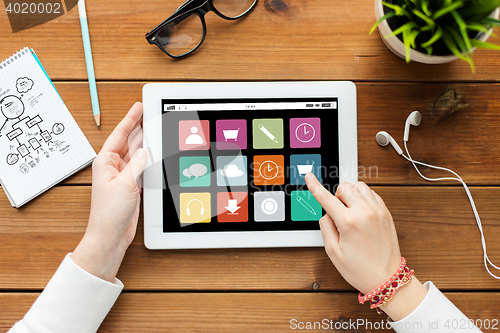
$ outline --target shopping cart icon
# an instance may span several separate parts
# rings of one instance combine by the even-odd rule
[[[232,140],[236,141],[238,140],[238,136],[240,128],[239,128],[235,130],[223,130],[223,133],[225,141]]]
[[[302,177],[306,177],[304,176],[308,173],[311,173],[314,165],[314,160],[311,165],[297,165],[297,167],[299,174]]]

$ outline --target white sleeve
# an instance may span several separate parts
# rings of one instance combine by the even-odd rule
[[[59,268],[23,319],[15,324],[8,333],[84,333],[96,332],[123,289],[123,284],[117,279],[112,283],[101,279],[87,272],[74,263],[70,257],[71,253],[65,257]]]
[[[399,321],[393,322],[389,317],[388,322],[397,333],[419,333],[424,332],[447,333],[482,333],[445,295],[441,293],[430,280],[423,285],[428,289],[427,295],[421,303],[411,314]]]

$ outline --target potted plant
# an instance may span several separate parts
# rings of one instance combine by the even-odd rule
[[[375,9],[377,20],[370,32],[371,33],[378,27],[382,39],[388,48],[394,53],[410,62],[410,60],[423,63],[434,64],[449,62],[458,58],[466,61],[470,64],[472,72],[474,72],[474,66],[471,56],[475,48],[480,48],[500,50],[500,46],[486,42],[495,26],[500,26],[499,13],[500,0],[375,0]]]

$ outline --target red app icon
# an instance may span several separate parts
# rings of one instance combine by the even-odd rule
[[[248,193],[244,192],[219,192],[217,195],[217,206],[218,222],[248,222]]]
[[[193,121],[179,121],[179,150],[208,150],[210,146],[209,124],[209,120],[197,120]]]

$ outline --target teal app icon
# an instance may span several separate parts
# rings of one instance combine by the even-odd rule
[[[180,176],[179,183],[181,187],[203,187],[211,185],[210,172],[210,157],[206,156],[191,156],[187,157],[181,157],[179,161],[179,166]]]
[[[310,191],[291,191],[291,217],[292,221],[318,221],[322,216],[322,207],[314,197]]]

